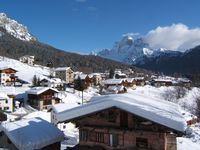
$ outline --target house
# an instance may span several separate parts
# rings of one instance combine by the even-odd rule
[[[126,78],[127,82],[127,86],[132,88],[135,89],[136,87],[136,82],[135,78]]]
[[[145,78],[143,77],[135,77],[137,87],[138,86],[144,86],[145,84]]]
[[[191,81],[189,79],[185,78],[178,78],[177,81],[179,86],[183,86],[189,88],[191,85]]]
[[[40,81],[40,86],[46,87],[59,88],[63,87],[64,85],[64,84],[60,78],[45,78],[41,80]]]
[[[13,106],[13,98],[8,97],[5,93],[0,93],[0,110],[6,112],[13,112],[14,107]]]
[[[104,81],[104,86],[106,87],[113,86],[117,86],[122,85],[126,87],[127,87],[127,83],[128,84],[126,79],[108,79]]]
[[[178,108],[178,105],[164,100],[146,97],[142,95],[136,94],[127,94],[111,95],[93,97],[90,103],[77,107],[55,114],[53,119],[55,123],[70,122],[74,122],[79,129],[79,144],[75,147],[80,150],[86,149],[91,150],[97,149],[106,150],[123,150],[127,149],[148,150],[176,150],[176,137],[183,135],[185,131],[187,126],[185,121]]]
[[[105,95],[110,94],[117,94],[126,93],[127,92],[127,88],[122,85],[118,85],[120,86],[110,86],[107,88],[102,90],[101,94]]]
[[[94,85],[100,85],[102,82],[102,78],[100,73],[93,73],[89,74],[89,77],[92,78],[92,81]]]
[[[32,107],[37,108],[35,109],[41,110],[45,109],[50,105],[52,105],[60,102],[60,99],[56,98],[56,94],[60,92],[56,89],[47,87],[39,87],[37,88],[33,88],[29,90],[26,92],[28,96],[28,101]]]
[[[3,85],[7,86],[10,85],[14,85],[17,78],[15,75],[15,74],[17,71],[15,69],[11,68],[7,67],[9,68],[6,67],[4,68],[0,68],[0,84]]]
[[[153,79],[152,82],[153,86],[159,87],[162,86],[172,86],[173,84],[172,80],[168,79],[156,78],[158,79]]]
[[[93,85],[93,76],[90,75],[90,76],[86,74],[78,74],[76,75],[74,80],[78,80],[80,78],[83,84],[84,84],[84,88],[87,89],[89,87]]]
[[[30,65],[34,65],[35,57],[36,56],[26,55],[19,58],[20,63],[21,62],[26,63]]]
[[[37,149],[48,150],[59,150],[60,148],[60,144],[64,137],[64,134],[52,124],[40,118],[32,118],[28,119],[23,119],[18,121],[10,122],[3,122],[0,126],[0,147],[12,150],[33,150]]]
[[[74,82],[74,74],[73,70],[69,67],[58,67],[60,68],[56,68],[55,71],[55,77],[58,78],[59,78],[64,81],[68,84],[70,84]]]

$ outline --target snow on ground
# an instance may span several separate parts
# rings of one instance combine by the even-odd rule
[[[75,129],[75,125],[71,123],[67,123],[69,124],[66,124],[66,128],[64,132],[65,136],[65,140],[61,143],[61,150],[63,150],[67,147],[72,147],[78,144],[79,140],[79,131],[76,127]]]
[[[177,138],[177,150],[200,150],[200,123],[198,123],[193,126],[191,126],[191,134],[189,135],[186,136],[188,137],[181,137]]]
[[[16,97],[16,99],[22,99],[27,100],[27,94],[25,92],[31,88],[27,86],[19,87],[5,86],[0,86],[0,93],[4,93],[8,95],[15,95]]]
[[[82,92],[80,91],[75,90],[71,88],[67,88],[66,91],[67,92],[61,92],[61,95],[59,95],[59,99],[60,97],[64,103],[77,103],[82,104]],[[83,95],[83,103],[87,103],[93,96],[97,96],[101,95],[97,93],[99,91],[95,88],[89,87],[88,89],[84,90]]]
[[[49,122],[51,122],[51,116],[50,112],[44,111],[37,111],[33,112],[23,117],[23,118],[27,119],[32,118],[39,117]]]
[[[16,74],[17,77],[18,75],[18,78],[30,83],[32,83],[33,76],[35,75],[41,79],[42,78],[50,74],[50,72],[48,68],[47,67],[39,66],[40,65],[31,66],[27,64],[21,62],[17,60],[12,59],[5,57],[0,56],[0,68],[10,67],[18,71]]]

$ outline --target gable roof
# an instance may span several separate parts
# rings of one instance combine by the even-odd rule
[[[104,84],[120,84],[127,79],[108,79],[104,81]]]
[[[159,99],[145,97],[145,96],[137,94],[131,94],[127,93],[125,94],[111,95],[95,97],[92,98],[90,103],[84,105],[79,107],[64,111],[55,115],[58,122],[62,122],[67,121],[81,117],[86,115],[113,107],[117,107],[118,108],[126,111],[130,113],[146,119],[159,124],[175,130],[177,131],[184,132],[185,130],[186,124],[184,119],[179,110],[179,106],[176,104],[166,101]]]
[[[25,119],[13,122],[3,122],[0,127],[0,129],[4,131],[5,133],[16,147],[21,150],[27,150],[27,149],[31,150],[36,149],[40,149],[47,146],[48,145],[61,141],[64,137],[63,133],[52,124],[40,118],[33,118],[29,119]]]
[[[36,87],[31,89],[25,92],[28,94],[31,94],[38,95],[48,90],[52,90],[56,92],[57,93],[58,93],[60,92],[56,89],[48,87]]]
[[[16,72],[18,71],[10,67],[1,67],[0,70],[1,71],[8,69],[12,70]]]
[[[127,82],[130,83],[136,80],[134,79],[136,78],[126,78]]]
[[[69,67],[59,67],[54,70],[56,71],[65,71],[71,68]]]
[[[78,79],[80,77],[81,80],[85,80],[88,75],[86,74],[77,74],[75,77],[75,79]]]

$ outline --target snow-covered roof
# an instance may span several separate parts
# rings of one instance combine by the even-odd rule
[[[0,99],[9,99],[9,97],[4,93],[0,93]]]
[[[20,57],[21,58],[22,58],[26,57],[25,58],[29,57],[30,58],[34,58],[36,56],[30,55],[25,55]]]
[[[75,79],[78,79],[80,77],[81,80],[85,80],[85,79],[87,76],[87,74],[79,74],[75,76]]]
[[[54,109],[52,110],[56,113],[59,113],[70,109],[76,107],[80,106],[76,103],[67,103],[69,104],[64,103],[60,103],[58,104],[52,105],[50,109]]]
[[[165,79],[159,78],[158,79],[154,79],[155,82],[171,82],[173,81],[169,79]]]
[[[40,81],[43,82],[41,81],[45,80],[51,83],[62,83],[62,80],[59,78],[44,78]]]
[[[17,72],[18,71],[10,67],[0,67],[0,70],[10,69]]]
[[[69,67],[59,67],[54,70],[56,71],[65,71],[71,68]]]
[[[104,81],[104,84],[120,84],[126,79],[108,79]]]
[[[135,80],[144,80],[144,77],[135,77]]]
[[[124,90],[124,86],[110,86],[106,89],[108,90],[117,92],[122,91]]]
[[[116,73],[117,75],[122,76],[128,76],[124,73]]]
[[[107,109],[112,107],[116,107],[120,109],[124,110],[128,112],[144,118],[151,121],[181,132],[184,132],[186,127],[186,123],[180,111],[179,110],[179,106],[176,104],[160,99],[151,98],[138,94],[131,94],[127,93],[125,94],[111,95],[95,97],[92,98],[90,103],[86,104],[82,106],[78,107],[59,113],[55,116],[59,123],[60,122],[67,121],[96,112]]]
[[[50,89],[51,90],[52,90],[58,93],[59,91],[56,89],[48,87],[36,87],[34,88],[33,88],[27,91],[27,94],[31,94],[38,95]]]
[[[178,80],[177,78],[178,82],[190,83],[191,81],[189,79],[185,78],[178,78]]]
[[[52,124],[40,118],[32,118],[30,119],[25,119],[13,122],[6,122],[2,123],[0,127],[5,133],[16,147],[21,150],[28,150],[40,149],[49,145],[60,141],[64,138],[64,134]]]
[[[134,78],[126,78],[127,82],[130,83],[134,81],[136,79]]]
[[[88,75],[95,76],[101,76],[101,73],[92,73]]]

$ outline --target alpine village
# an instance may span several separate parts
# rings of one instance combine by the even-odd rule
[[[122,39],[115,43],[112,49],[103,49],[98,52],[94,50],[87,55],[63,51],[42,43],[30,34],[25,26],[10,18],[4,13],[0,13],[0,149],[3,150],[200,150],[200,68],[199,64],[200,52],[200,47],[196,45],[181,53],[164,49],[154,50],[143,37],[137,37],[130,33],[123,35]],[[76,3],[85,3],[90,1],[77,1]]]

